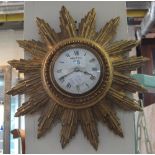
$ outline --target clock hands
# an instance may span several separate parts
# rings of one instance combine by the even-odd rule
[[[66,77],[71,74],[75,72],[79,72],[81,70],[79,68],[75,67],[73,71],[72,71],[67,74],[66,74],[59,78],[60,82],[61,81]]]
[[[93,80],[97,78],[92,74],[86,71],[82,72],[87,75],[91,75],[90,79]]]
[[[80,72],[82,72],[87,75],[91,75],[90,79],[93,80],[97,78],[92,74],[86,71],[81,70],[79,69]]]
[[[73,73],[74,71],[75,73],[74,69],[71,73],[70,71],[69,73],[64,75],[59,78],[60,81],[64,81],[64,78]]]
[[[78,72],[82,72],[87,75],[91,75],[92,79],[93,79],[97,78],[92,74],[86,71],[81,70],[81,69],[77,67],[73,69],[75,70],[73,71]]]
[[[69,72],[69,73],[64,75],[59,78],[60,81],[64,81],[64,78],[75,72],[79,72],[80,71],[79,68],[75,67],[73,71]]]
[[[59,80],[63,82],[65,77],[66,77],[75,72],[82,72],[87,75],[91,75],[90,79],[93,80],[96,78],[94,75],[86,71],[80,70],[80,68],[76,67],[75,67],[73,71],[68,73],[69,74],[66,74],[60,77]]]

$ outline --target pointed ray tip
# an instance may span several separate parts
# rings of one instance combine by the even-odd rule
[[[120,21],[120,17],[118,16],[116,17],[112,20],[116,22],[116,20],[118,24]]]
[[[91,12],[95,12],[95,8],[93,8],[89,11]]]
[[[12,65],[13,60],[10,60],[6,62],[9,64]]]
[[[124,136],[123,132],[121,132],[120,131],[119,136],[123,138]]]
[[[36,17],[36,23],[39,24],[40,23],[42,19],[38,17]]]
[[[121,127],[120,128],[118,135],[121,137],[124,137],[123,131]]]
[[[96,16],[96,13],[95,8],[93,8],[90,10],[90,14]]]
[[[97,151],[98,147],[98,143],[94,143],[96,144],[92,144],[95,150]]]
[[[16,40],[16,41],[19,45],[23,43],[24,40]]]
[[[42,138],[41,137],[41,133],[42,132],[38,131],[37,136],[38,139]]]
[[[16,40],[17,43],[19,43],[23,40]]]
[[[136,40],[135,41],[137,47],[141,42],[142,41]]]
[[[64,148],[65,148],[65,146],[69,143],[69,139],[65,139],[64,137],[61,137],[61,142],[60,140],[61,144],[61,147]]]
[[[12,91],[13,90],[10,90],[6,92],[7,95],[11,95]]]
[[[118,16],[113,19],[120,20],[120,16]]]
[[[42,20],[38,17],[36,17],[36,20]]]
[[[143,111],[142,107],[138,104],[135,105],[135,110],[138,111]]]
[[[62,142],[61,141],[61,145],[62,149],[64,149],[66,145],[66,143]]]
[[[150,61],[150,58],[146,57],[144,57],[145,62],[146,61]]]
[[[19,117],[20,115],[17,111],[14,116],[15,117]]]
[[[62,10],[66,11],[67,10],[65,6],[64,5],[61,7],[61,11],[64,11]]]
[[[143,111],[142,107],[140,107],[139,106],[138,111]]]
[[[61,9],[64,9],[65,7],[66,6],[62,5]]]

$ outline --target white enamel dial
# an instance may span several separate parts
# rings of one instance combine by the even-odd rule
[[[72,48],[64,50],[59,56],[56,60],[54,66],[54,77],[56,81],[60,88],[61,88],[67,92],[73,94],[82,94],[87,92],[93,88],[94,88],[97,83],[99,80],[101,72],[101,67],[99,62],[96,56],[89,50],[83,47],[79,48],[80,47],[76,48]]]

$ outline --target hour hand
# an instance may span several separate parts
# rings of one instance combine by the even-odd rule
[[[79,93],[80,91],[80,86],[78,85],[76,85],[76,88]]]
[[[93,80],[97,78],[92,74],[86,71],[83,72],[83,73],[91,76],[90,79]]]
[[[64,82],[64,78],[66,77],[63,76],[58,79],[62,82]]]

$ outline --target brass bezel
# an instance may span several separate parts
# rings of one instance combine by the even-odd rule
[[[60,105],[68,108],[77,109],[81,109],[90,107],[96,104],[102,98],[105,96],[111,85],[112,81],[112,75],[113,77],[112,71],[113,71],[111,63],[107,53],[106,52],[103,48],[93,41],[90,40],[77,37],[78,38],[72,38],[64,40],[58,43],[46,56],[42,64],[42,81],[44,88],[48,94],[54,101]],[[103,63],[106,71],[104,77],[103,74],[103,68],[101,68],[102,72],[101,73],[101,78],[98,84],[89,92],[85,94],[81,95],[75,95],[67,93],[60,89],[55,83],[53,79],[54,75],[52,75],[51,71],[51,67],[54,63],[56,58],[58,57],[61,52],[60,51],[64,48],[71,46],[79,46],[81,45],[90,48],[94,49],[94,54],[95,52],[97,56],[98,54],[99,62],[101,65],[101,67]]]

